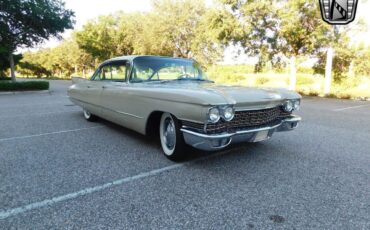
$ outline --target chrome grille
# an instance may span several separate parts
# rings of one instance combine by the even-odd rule
[[[206,133],[210,134],[224,132],[234,132],[238,130],[257,127],[265,125],[274,124],[280,122],[282,118],[290,115],[290,113],[284,112],[280,106],[276,107],[267,109],[247,111],[236,111],[234,117],[232,121],[228,122],[221,120],[215,124],[207,124],[206,129]]]
[[[204,128],[204,124],[192,122],[191,121],[187,121],[183,120],[182,123],[183,126],[187,128],[196,129],[198,131],[199,131],[203,132]]]

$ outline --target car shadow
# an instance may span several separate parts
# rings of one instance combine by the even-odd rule
[[[185,163],[190,161],[194,161],[212,157],[216,158],[217,157],[221,157],[222,155],[239,154],[241,151],[246,152],[250,152],[247,150],[252,150],[256,148],[262,144],[259,143],[241,143],[235,144],[229,146],[224,149],[215,151],[205,151],[194,148],[190,146],[186,146],[186,149],[183,151],[186,151],[185,158],[178,162],[181,163]],[[149,136],[143,135],[132,130],[106,120],[99,118],[98,122],[115,131],[123,135],[128,136],[141,144],[148,146],[156,150],[154,153],[158,151],[162,153],[160,142],[158,136]]]

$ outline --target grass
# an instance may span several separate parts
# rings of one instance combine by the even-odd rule
[[[370,99],[370,77],[366,76],[357,76],[343,79],[341,82],[332,82],[330,94],[324,96],[324,76],[311,73],[301,73],[297,73],[296,91],[302,95],[311,96],[318,96],[334,98],[349,99]],[[232,85],[239,85],[253,87],[285,88],[288,88],[289,84],[289,73],[276,73],[272,72],[268,73],[253,73],[250,68],[243,68],[237,65],[234,69],[229,66],[224,67],[222,66],[214,66],[208,69],[207,73],[211,80],[213,80],[218,83]]]
[[[47,81],[18,81],[14,82],[10,81],[0,81],[0,91],[21,91],[40,90],[48,90],[49,88],[49,82]]]

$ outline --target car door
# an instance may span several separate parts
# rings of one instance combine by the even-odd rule
[[[102,111],[101,96],[103,88],[105,77],[109,74],[108,70],[110,69],[106,66],[101,66],[94,74],[90,80],[89,81],[85,81],[83,86],[85,90],[82,90],[84,105],[90,112],[99,116],[103,115],[102,114]]]
[[[129,97],[127,88],[128,88],[127,78],[129,71],[129,62],[124,60],[120,61],[116,61],[109,64],[110,72],[109,79],[107,75],[103,82],[101,98],[101,101],[103,109],[103,117],[107,119],[127,127],[133,117],[129,115],[132,115],[127,111],[131,110],[128,107],[128,99]]]

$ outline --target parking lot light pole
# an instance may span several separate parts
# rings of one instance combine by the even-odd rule
[[[290,71],[289,88],[291,90],[295,90],[296,86],[296,60],[295,56],[292,56],[290,59]]]
[[[334,53],[333,48],[331,47],[329,47],[327,51],[327,55],[325,71],[325,75],[324,90],[324,94],[326,95],[330,93],[331,84],[332,78],[332,64]]]

